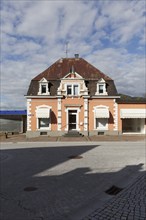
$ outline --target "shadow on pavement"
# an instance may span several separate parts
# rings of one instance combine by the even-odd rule
[[[127,178],[127,184],[133,174],[137,175],[143,171],[141,171],[143,164],[139,164],[125,167],[125,168],[117,172],[100,172],[93,173],[88,164],[84,162],[85,153],[95,148],[99,148],[99,145],[94,145],[92,146],[87,145],[83,146],[72,146],[31,148],[6,150],[1,150],[4,159],[1,162],[1,193],[0,191],[1,199],[1,219],[6,220],[52,220],[68,220],[72,219],[72,214],[79,210],[92,205],[92,201],[96,200],[96,205],[101,200],[100,195],[104,196],[105,201],[111,197],[104,192],[110,187],[118,182],[123,178]],[[68,158],[71,156],[79,156],[79,158],[72,159]],[[29,190],[26,190],[27,186]]]

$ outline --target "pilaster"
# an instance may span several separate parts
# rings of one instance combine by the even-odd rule
[[[114,108],[113,106],[114,110],[114,114],[113,115],[114,121],[114,129],[112,130],[117,131],[118,129],[118,104],[116,103],[116,99],[112,100],[114,101],[114,106],[113,104]]]
[[[88,119],[88,99],[86,98],[84,98],[84,131],[88,131],[88,122],[89,124]]]
[[[58,97],[58,106],[57,104],[58,110],[58,131],[61,131],[62,118],[61,111],[61,99],[62,98]]]
[[[27,99],[27,131],[31,131],[31,99]]]

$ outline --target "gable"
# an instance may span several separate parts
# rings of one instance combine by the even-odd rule
[[[47,83],[48,82],[44,77],[38,82],[43,83]]]
[[[83,79],[83,77],[82,77],[76,72],[70,72],[72,73],[68,73],[65,77],[62,78],[65,79]]]

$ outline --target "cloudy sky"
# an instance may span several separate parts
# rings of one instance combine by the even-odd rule
[[[146,72],[145,65],[145,44],[146,4],[144,0],[97,0],[93,1],[75,0],[71,1],[55,0],[25,0],[2,0],[1,5],[1,96],[1,109],[21,109],[26,108],[25,99],[24,95],[26,94],[31,79],[47,68],[55,61],[62,57],[66,57],[65,49],[66,42],[68,42],[68,57],[74,57],[74,53],[79,53],[81,57],[85,59],[109,76],[114,80],[119,93],[123,93],[133,96],[143,96],[145,92],[145,76]]]

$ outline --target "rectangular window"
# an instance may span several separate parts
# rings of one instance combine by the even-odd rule
[[[107,129],[107,125],[108,119],[106,118],[96,118],[96,128],[100,130],[106,130]]]
[[[46,93],[46,85],[41,85],[41,92],[42,94]]]
[[[67,85],[67,95],[71,95],[76,96],[79,94],[79,86],[77,85]]]
[[[39,120],[39,129],[44,128],[49,128],[50,123],[50,119],[48,118],[41,118],[37,119]]]
[[[67,85],[67,95],[71,95],[72,93],[72,86],[71,85]]]
[[[103,93],[103,90],[104,86],[103,85],[99,85],[99,93]]]
[[[78,95],[78,85],[74,85],[73,88],[73,95]]]

